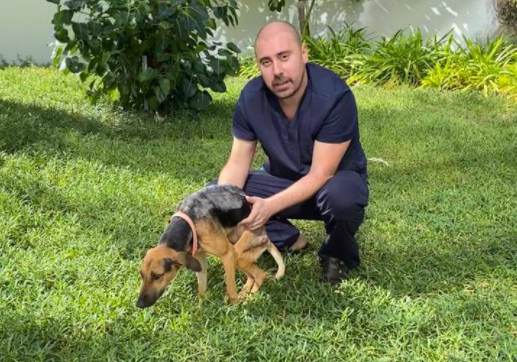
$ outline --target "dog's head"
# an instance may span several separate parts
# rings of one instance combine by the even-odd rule
[[[147,252],[140,269],[141,283],[141,288],[138,300],[136,306],[142,308],[146,308],[152,306],[160,297],[163,293],[165,289],[175,278],[181,266],[183,266],[190,270],[197,272],[201,272],[201,265],[198,261],[188,253],[175,251],[164,244],[160,245],[151,249]]]

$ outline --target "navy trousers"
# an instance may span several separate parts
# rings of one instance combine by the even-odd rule
[[[364,218],[365,208],[368,202],[369,190],[365,175],[361,175],[352,171],[338,171],[313,197],[306,201],[284,210],[273,217],[266,224],[266,229],[269,239],[281,250],[285,250],[295,242],[300,234],[299,230],[288,221],[292,219],[319,220],[324,221],[327,236],[320,249],[318,254],[334,257],[344,261],[347,266],[351,268],[360,265],[359,250],[355,235]],[[243,190],[247,195],[266,198],[278,193],[292,185],[294,181],[277,177],[270,174],[263,170],[250,171]]]

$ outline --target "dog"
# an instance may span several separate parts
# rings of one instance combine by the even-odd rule
[[[203,298],[206,294],[207,282],[207,271],[206,254],[214,255],[222,261],[224,267],[227,296],[230,304],[235,304],[248,292],[256,293],[267,275],[254,264],[266,250],[272,255],[278,266],[276,277],[281,278],[285,272],[285,266],[282,256],[266,235],[265,227],[250,232],[238,223],[251,213],[251,206],[242,190],[237,187],[229,185],[216,185],[206,187],[184,199],[161,236],[158,246],[147,251],[140,269],[141,287],[136,305],[141,308],[153,306],[161,296],[168,285],[172,283],[181,267],[197,273],[198,295]],[[240,294],[236,291],[235,268],[243,271],[248,278]]]

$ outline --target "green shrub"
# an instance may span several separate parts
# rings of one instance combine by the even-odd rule
[[[258,67],[254,56],[244,56],[246,57],[242,57],[239,61],[240,62],[239,77],[241,77],[244,79],[249,80],[260,75],[260,71]]]
[[[514,69],[517,61],[517,48],[507,42],[505,37],[499,37],[493,40],[487,40],[486,44],[475,43],[465,38],[465,46],[457,45],[459,49],[450,52],[447,56],[440,60],[422,81],[422,86],[428,88],[448,89],[477,90],[481,91],[485,94],[497,92],[511,93],[515,91],[516,73]]]
[[[321,37],[317,38],[307,37],[304,39],[309,49],[309,56],[312,62],[326,67],[332,70],[343,78],[348,78],[354,75],[364,64],[365,55],[372,53],[373,42],[367,37],[365,28],[354,29],[346,23],[345,28],[337,33],[330,27],[329,28],[331,35],[328,39]]]
[[[224,81],[226,75],[233,74],[239,69],[236,55],[240,50],[232,43],[224,44],[207,40],[214,35],[218,18],[228,25],[237,23],[237,4],[235,0],[224,1],[220,0],[110,0],[46,0],[59,5],[53,20],[56,40],[64,44],[56,50],[54,64],[60,64],[62,60],[69,71],[80,74],[83,81],[89,80],[89,95],[94,101],[102,94],[118,91],[123,106],[141,109],[147,104],[154,110],[187,105],[195,110],[205,109],[212,100],[207,88],[217,92],[224,92],[226,88]]]
[[[376,44],[374,52],[372,54],[365,57],[363,66],[359,72],[350,78],[350,83],[383,84],[398,84],[418,85],[423,78],[441,57],[441,47],[446,37],[440,39],[434,38],[428,38],[426,41],[418,28],[416,31],[407,33],[402,30],[397,31],[391,38],[382,37],[381,41]]]

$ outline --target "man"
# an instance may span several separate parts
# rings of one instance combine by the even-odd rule
[[[265,224],[269,238],[279,248],[285,250],[301,250],[308,246],[307,240],[287,219],[324,220],[327,236],[319,251],[324,280],[334,283],[344,279],[348,270],[359,265],[359,249],[354,235],[363,220],[369,194],[366,172],[366,158],[360,143],[355,99],[349,87],[335,74],[325,68],[309,63],[306,45],[302,44],[298,32],[290,23],[274,22],[262,27],[255,41],[255,56],[262,75],[250,81],[241,92],[234,116],[232,133],[234,137],[230,156],[218,179],[219,184],[229,183],[243,188],[253,206],[250,216],[240,223],[252,230]],[[257,144],[259,140],[268,158],[263,169],[249,172]]]

